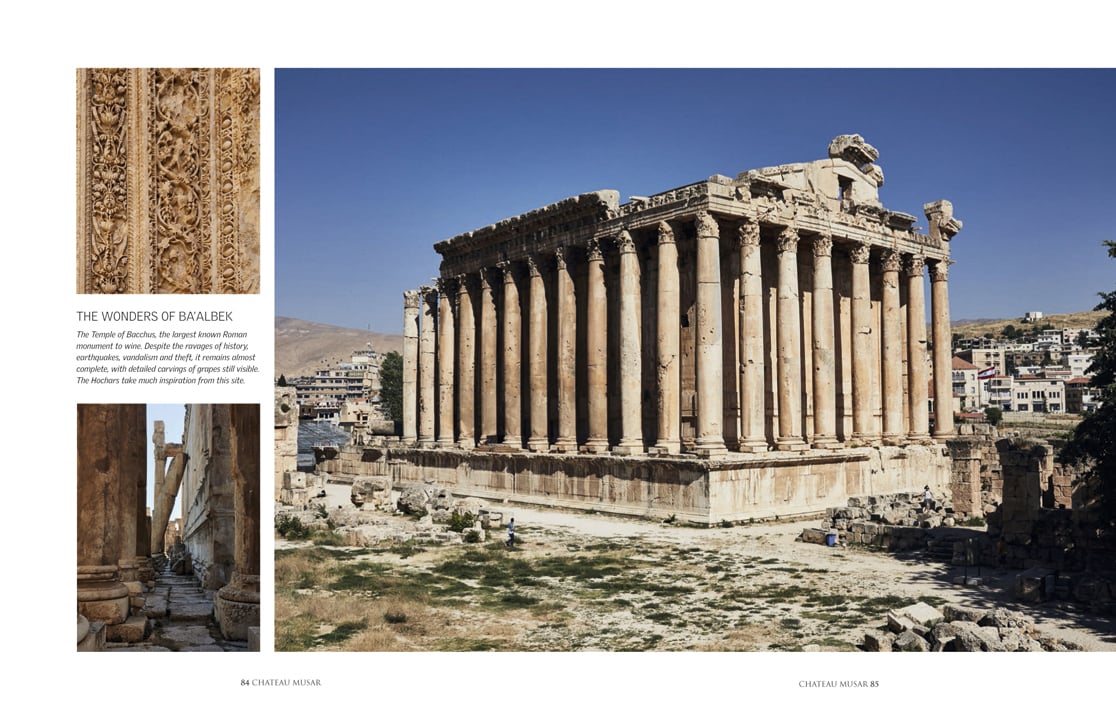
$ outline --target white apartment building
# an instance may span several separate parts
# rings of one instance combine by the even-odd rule
[[[1012,406],[1010,410],[1016,412],[1049,413],[1058,414],[1067,412],[1065,389],[1065,381],[1061,379],[1035,378],[1024,376],[1014,380],[1012,387]]]

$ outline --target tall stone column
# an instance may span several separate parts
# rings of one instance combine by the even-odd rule
[[[540,452],[549,450],[547,398],[547,307],[544,282],[538,256],[532,253],[528,258],[530,303],[529,318],[530,380],[530,433],[527,447],[532,451]]]
[[[169,518],[169,509],[162,518],[159,511],[160,499],[165,488],[166,465],[167,455],[165,437],[165,423],[158,419],[154,424],[154,430],[152,438],[154,462],[154,492],[155,498],[152,504],[152,527],[150,535],[149,554],[164,553],[163,538],[160,534],[157,538],[157,531],[165,532],[166,522]]]
[[[588,438],[582,448],[586,452],[597,453],[608,452],[607,342],[607,295],[605,284],[604,264],[600,241],[595,239],[589,243],[587,255],[587,275],[586,318],[587,372],[586,381],[588,388],[586,399],[588,415]]]
[[[931,281],[932,332],[934,344],[934,378],[935,412],[934,436],[938,438],[949,437],[954,434],[952,383],[952,339],[948,297],[948,260],[938,260],[931,263],[930,277]]]
[[[229,404],[229,430],[230,474],[233,482],[234,528],[234,556],[235,570],[231,581],[219,590],[214,601],[214,615],[225,639],[249,640],[249,631],[260,625],[260,518],[259,501],[260,473],[259,448],[260,426],[260,407],[256,404]]]
[[[639,297],[637,285],[638,262],[634,243],[629,232],[624,229],[617,238],[620,257],[620,377],[621,439],[612,452],[622,455],[636,454],[644,452],[642,430],[641,393],[641,352],[639,322]]]
[[[498,441],[497,424],[498,393],[497,388],[497,315],[495,296],[489,271],[483,268],[480,272],[481,290],[481,322],[479,333],[481,344],[480,401],[481,417],[480,442],[492,444]]]
[[[740,248],[740,329],[739,336],[740,366],[741,426],[740,450],[744,452],[765,452],[768,448],[765,426],[764,360],[766,356],[763,331],[763,280],[761,263],[760,228],[758,222],[747,220],[738,227],[738,241]]]
[[[928,408],[929,386],[926,361],[927,336],[926,327],[925,297],[923,283],[925,260],[921,255],[914,255],[909,260],[906,269],[908,284],[908,388],[910,417],[909,428],[909,438],[919,441],[929,440],[928,419]]]
[[[902,351],[900,307],[899,275],[901,267],[901,256],[898,251],[889,249],[882,252],[882,311],[881,332],[883,408],[883,443],[890,445],[899,445],[904,438],[902,372]]]
[[[697,401],[695,450],[701,456],[710,456],[725,451],[723,432],[723,371],[719,226],[711,215],[703,211],[698,214],[696,221],[697,234],[696,251],[696,333],[695,370]]]
[[[501,266],[504,287],[503,304],[504,343],[503,352],[504,418],[504,443],[519,449],[523,444],[521,427],[522,413],[520,382],[521,346],[521,316],[519,296],[513,268],[511,262],[503,262]]]
[[[403,442],[410,444],[417,440],[417,397],[418,341],[419,314],[418,305],[419,291],[404,291],[404,305],[402,381]]]
[[[103,622],[111,627],[125,622],[130,617],[129,589],[121,580],[121,559],[130,559],[134,562],[134,534],[129,542],[127,531],[134,529],[134,470],[138,465],[141,475],[146,468],[145,441],[146,405],[124,404],[79,404],[77,436],[77,611],[89,620]]]
[[[438,398],[437,437],[436,442],[439,447],[452,447],[454,440],[454,415],[455,329],[451,296],[454,291],[452,282],[441,278],[438,283],[440,294],[437,328],[438,336],[437,348],[438,370]]]
[[[836,405],[833,298],[832,259],[832,237],[826,234],[815,238],[812,244],[814,253],[812,311],[814,418],[814,432],[812,446],[816,448],[832,448],[837,446],[836,431]]]
[[[420,291],[422,318],[419,345],[419,364],[418,441],[421,446],[429,447],[433,445],[435,434],[434,414],[436,405],[435,382],[435,312],[437,304],[437,289],[430,286],[424,286]]]
[[[166,549],[166,531],[183,476],[185,472],[186,456],[182,450],[181,444],[171,443],[164,446],[164,456],[171,458],[170,464],[161,484],[156,486],[151,537],[151,553],[164,553]]]
[[[557,348],[557,415],[557,433],[553,449],[562,452],[571,452],[577,450],[576,437],[576,301],[571,267],[570,250],[560,246],[556,252]]]
[[[458,408],[458,431],[457,446],[463,449],[472,449],[475,445],[475,412],[474,408],[475,376],[475,316],[469,288],[467,275],[460,275],[457,280],[458,301],[457,305],[458,325],[458,377],[457,386]]]
[[[859,445],[868,444],[875,440],[872,423],[873,414],[871,408],[871,366],[873,362],[873,330],[871,309],[869,267],[870,245],[856,242],[849,252],[852,265],[852,299],[851,316],[852,338],[853,428],[853,441]]]
[[[658,225],[658,271],[656,320],[657,324],[657,367],[656,371],[657,389],[657,435],[655,451],[662,454],[677,454],[681,451],[680,428],[681,419],[680,406],[680,284],[677,247],[674,232],[670,224],[664,221]]]
[[[802,394],[802,355],[797,250],[799,237],[796,229],[788,227],[781,232],[778,239],[777,336],[779,411],[779,436],[776,443],[779,450],[799,450],[808,447],[803,439],[801,398]]]

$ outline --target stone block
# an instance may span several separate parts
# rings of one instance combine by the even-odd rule
[[[929,643],[923,638],[913,631],[905,631],[897,635],[893,644],[893,650],[903,652],[926,652],[930,651]]]
[[[913,630],[916,624],[913,620],[895,611],[889,611],[887,615],[888,629],[893,633],[897,634],[906,631]]]
[[[863,645],[865,651],[872,652],[891,652],[895,637],[892,633],[888,632],[873,631],[865,634]]]
[[[130,616],[124,623],[107,626],[106,639],[113,642],[136,643],[144,640],[150,632],[151,622],[144,616]]]
[[[925,627],[931,627],[940,622],[944,619],[943,614],[935,608],[923,602],[919,602],[899,610],[897,614]]]
[[[981,626],[995,627],[999,629],[1012,628],[1026,628],[1033,627],[1035,622],[1034,618],[1020,613],[1001,608],[996,608],[986,614],[978,623]]]
[[[256,626],[248,628],[248,650],[252,652],[258,652],[261,650],[260,645],[260,627]]]
[[[826,541],[827,530],[815,528],[804,529],[800,537],[802,542],[806,543],[824,545]]]

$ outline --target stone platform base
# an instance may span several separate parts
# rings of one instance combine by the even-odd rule
[[[934,491],[948,488],[951,462],[941,444],[896,447],[865,447],[753,454],[732,452],[709,459],[692,456],[628,456],[436,449],[395,446],[369,447],[349,445],[316,451],[319,470],[328,474],[388,476],[394,485],[433,484],[461,496],[651,518],[670,518],[704,525],[814,514],[845,504],[850,496],[908,492],[929,484]]]
[[[107,640],[112,642],[137,643],[144,640],[151,633],[151,622],[144,616],[130,616],[124,623],[107,626]]]

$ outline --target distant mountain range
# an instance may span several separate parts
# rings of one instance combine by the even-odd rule
[[[284,375],[288,378],[312,374],[316,370],[341,362],[347,362],[355,350],[370,348],[378,352],[402,351],[403,337],[398,334],[385,334],[284,317],[275,317],[275,376]]]

